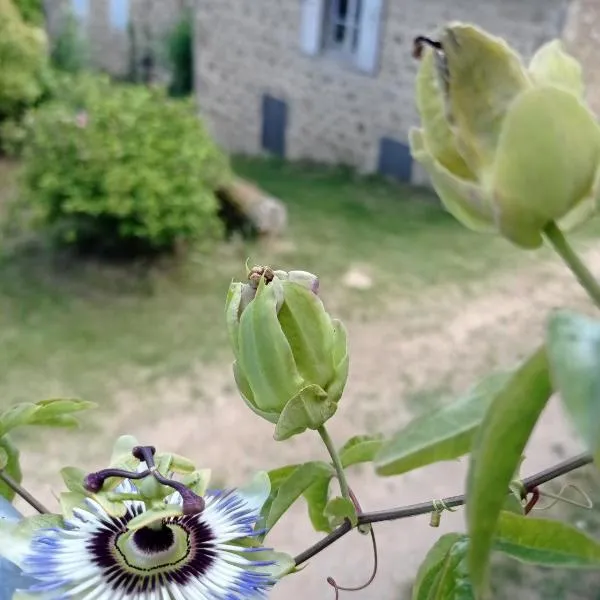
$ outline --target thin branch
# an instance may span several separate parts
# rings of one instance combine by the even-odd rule
[[[35,498],[24,488],[16,481],[0,468],[0,479],[18,495],[41,514],[47,514],[49,513],[48,509]]]
[[[436,501],[429,501],[413,505],[387,510],[363,513],[358,516],[358,525],[397,520],[432,513],[440,504],[440,500]],[[593,462],[593,457],[587,454],[583,454],[567,460],[523,480],[523,485],[526,491],[529,492],[541,485]],[[341,526],[306,550],[295,557],[295,565],[299,566],[331,545],[352,530],[351,524],[347,520]],[[464,494],[442,499],[443,504],[448,508],[463,506],[467,500]]]

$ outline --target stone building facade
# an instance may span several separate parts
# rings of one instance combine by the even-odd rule
[[[170,30],[185,14],[186,8],[191,7],[195,0],[45,0],[45,6],[48,28],[51,38],[56,38],[60,33],[65,16],[69,12],[76,16],[81,25],[83,35],[88,41],[89,58],[93,66],[120,77],[130,76],[132,69],[141,70],[144,57],[151,56],[159,77],[164,49],[164,41]]]
[[[265,151],[294,159],[347,164],[363,172],[380,172],[407,181],[424,182],[423,174],[411,160],[407,144],[408,129],[418,122],[413,93],[417,65],[411,54],[414,36],[433,32],[447,20],[471,21],[505,38],[528,58],[544,42],[562,35],[588,65],[588,73],[600,93],[600,62],[598,36],[600,32],[600,0],[389,0],[196,0],[196,88],[201,112],[218,142],[230,152],[256,154]]]

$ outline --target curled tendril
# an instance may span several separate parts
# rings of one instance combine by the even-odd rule
[[[378,569],[378,549],[375,534],[372,525],[368,524],[369,525],[359,525],[357,530],[361,533],[370,535],[372,540],[374,563],[372,573],[367,582],[357,587],[350,587],[340,586],[333,577],[328,577],[326,581],[330,585],[335,589],[335,600],[338,600],[341,591],[350,591],[348,592],[362,591],[371,585],[377,575]],[[348,489],[350,498],[355,507],[358,516],[363,513],[359,501],[351,488]]]
[[[440,526],[441,516],[444,511],[452,512],[456,512],[457,508],[448,506],[443,499],[434,499],[432,502],[434,510],[431,514],[430,519],[430,526],[436,528]]]
[[[356,587],[346,587],[338,585],[332,576],[327,578],[327,583],[333,587],[335,591],[335,600],[338,600],[341,591],[350,591],[348,592],[362,591],[372,584],[377,574],[378,568],[378,549],[375,534],[373,528],[371,527],[369,532],[372,540],[374,563],[372,574],[366,583]]]
[[[589,510],[593,508],[593,502],[587,493],[574,483],[567,483],[562,486],[560,491],[558,494],[542,491],[539,492],[540,496],[552,499],[549,503],[544,506],[535,506],[534,509],[541,511],[550,509],[559,502],[563,502],[577,507]],[[563,494],[567,489],[571,489],[578,493],[583,498],[584,502],[579,502],[570,498],[565,497]]]

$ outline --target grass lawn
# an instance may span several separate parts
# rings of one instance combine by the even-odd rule
[[[76,262],[37,250],[3,253],[0,257],[0,409],[18,401],[33,401],[53,396],[76,396],[100,403],[99,417],[85,418],[85,428],[68,439],[57,433],[25,434],[26,473],[33,489],[46,490],[57,481],[49,472],[70,463],[94,464],[108,437],[131,427],[159,445],[206,461],[225,478],[251,468],[275,466],[304,459],[305,442],[273,445],[270,426],[250,416],[233,389],[222,312],[228,281],[244,275],[244,261],[309,270],[320,274],[322,294],[331,312],[344,318],[351,327],[352,380],[337,418],[331,423],[337,440],[375,427],[395,425],[397,415],[407,418],[459,393],[494,365],[511,363],[541,336],[544,317],[554,306],[581,303],[573,277],[562,268],[548,271],[550,251],[521,252],[498,237],[470,233],[444,212],[431,194],[370,178],[360,178],[346,171],[260,160],[236,159],[236,170],[285,202],[289,210],[290,230],[284,240],[254,243],[237,240],[222,244],[210,255],[193,255],[183,264],[113,266]],[[454,481],[451,467],[433,482],[424,473],[378,483],[371,472],[355,473],[352,479],[366,490],[378,487],[371,500],[382,508],[395,496],[414,503],[432,495],[443,477],[449,478],[449,492],[458,492],[463,479]],[[15,193],[15,167],[0,163],[0,194],[6,199]],[[373,284],[370,290],[351,289],[343,283],[350,268],[368,274]],[[397,551],[399,538],[391,527],[378,534],[382,556]],[[423,556],[430,546],[424,521],[418,533],[403,533]],[[552,588],[545,598],[565,597],[554,593],[569,581],[561,574],[544,578]],[[501,565],[500,576],[517,583],[530,572]],[[307,570],[306,581],[323,592],[324,573]],[[597,223],[578,235],[578,246],[598,238]],[[409,562],[416,552],[412,546],[399,563]],[[554,461],[548,448],[543,447],[544,464]],[[413,576],[417,565],[405,567],[407,581]],[[341,554],[336,574],[347,561]],[[600,269],[600,252],[591,268]],[[230,431],[235,433],[235,443],[227,442]],[[40,459],[48,464],[46,469],[38,469]]]
[[[312,270],[322,276],[322,288],[339,315],[347,316],[375,314],[396,297],[404,299],[423,294],[434,284],[457,282],[462,285],[490,276],[499,269],[530,258],[499,239],[467,232],[443,211],[431,195],[374,179],[359,178],[345,171],[241,158],[236,162],[237,171],[284,200],[290,211],[290,235],[280,243],[268,244],[231,243],[222,245],[212,256],[194,256],[183,266],[164,265],[148,269],[142,266],[127,268],[74,263],[38,252],[5,254],[0,265],[0,343],[4,368],[0,374],[0,405],[57,395],[74,395],[104,402],[109,400],[113,385],[143,385],[151,378],[183,372],[199,360],[219,359],[224,348],[225,333],[221,318],[224,297],[230,278],[243,276],[244,261]],[[345,288],[340,281],[349,267],[355,264],[367,269],[375,285],[369,293]],[[6,196],[14,193],[14,167],[2,166],[0,188]]]

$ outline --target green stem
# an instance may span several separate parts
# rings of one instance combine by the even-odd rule
[[[317,430],[332,460],[334,468],[336,472],[339,483],[342,496],[352,501],[349,487],[344,469],[340,457],[328,432],[324,425]]]
[[[600,307],[600,285],[593,275],[569,243],[560,228],[552,221],[544,230],[545,235],[549,243],[566,264],[597,306]]]

